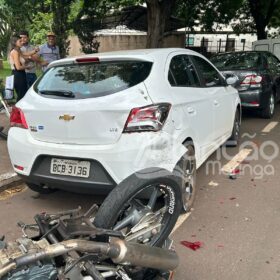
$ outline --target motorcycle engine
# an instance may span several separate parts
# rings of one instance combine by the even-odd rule
[[[26,238],[21,238],[13,242],[7,242],[0,241],[0,266],[7,263],[12,259],[19,257],[28,253],[33,253],[49,244],[47,240],[43,239],[38,241],[34,241],[30,239]],[[46,261],[41,261],[27,267],[20,269],[15,270],[2,279],[5,280],[53,280],[57,279],[57,270],[55,265],[51,259]]]

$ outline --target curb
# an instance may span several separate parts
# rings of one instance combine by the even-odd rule
[[[17,183],[21,183],[22,181],[22,180],[17,174],[13,172],[9,172],[9,173],[0,174],[0,192],[5,190],[11,186],[13,186]]]

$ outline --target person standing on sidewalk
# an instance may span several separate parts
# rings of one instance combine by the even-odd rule
[[[59,48],[56,44],[56,35],[52,32],[48,32],[47,35],[47,43],[43,44],[45,45],[40,46],[40,51],[39,49],[38,55],[43,59],[43,63],[48,64],[56,60],[60,59],[60,55]],[[46,71],[47,66],[44,66],[42,63],[42,70],[45,71]]]
[[[25,70],[30,69],[30,66],[26,65],[25,64],[25,58],[33,55],[37,53],[37,48],[30,52],[25,52],[24,55],[21,51],[21,46],[22,48],[23,44],[21,37],[18,35],[14,35],[11,40],[11,50],[9,55],[9,59],[14,77],[14,89],[16,90],[17,96],[17,101],[18,101],[23,98],[28,89],[27,86],[27,82]]]
[[[32,58],[31,55],[30,57],[25,59],[25,65],[30,67],[27,69],[25,69],[26,74],[27,84],[28,88],[30,88],[37,78],[36,73],[36,64]],[[30,44],[29,39],[29,33],[26,31],[21,31],[20,34],[19,34],[22,40],[23,45],[21,48],[21,52],[23,53],[32,52],[35,48]]]

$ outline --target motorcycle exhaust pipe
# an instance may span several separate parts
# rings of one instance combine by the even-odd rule
[[[28,253],[26,254],[11,260],[5,264],[0,269],[0,278],[16,268],[23,267],[44,259],[51,257],[56,257],[67,253],[73,251],[88,253],[97,253],[109,257],[116,263],[120,264],[138,266],[157,269],[168,270],[173,270],[178,266],[179,260],[176,252],[156,247],[151,247],[143,244],[131,243],[118,239],[111,243],[106,243],[83,240],[77,240],[69,240],[47,246],[39,250],[35,253]]]
[[[112,258],[113,262],[120,264],[125,264],[163,270],[173,270],[179,265],[179,260],[178,256],[175,251],[170,250],[156,247],[152,247],[142,244],[125,242],[121,240],[117,240],[111,244],[113,247],[117,247],[119,252],[118,256]]]

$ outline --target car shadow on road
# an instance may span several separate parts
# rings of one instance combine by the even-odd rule
[[[49,194],[39,194],[32,191],[28,189],[27,191],[30,192],[30,196],[35,204],[40,204],[43,208],[45,207],[54,211],[61,211],[63,207],[64,210],[77,208],[81,206],[83,210],[87,210],[89,208],[94,204],[100,205],[102,203],[106,196],[102,195],[98,195],[80,194],[69,192],[59,190],[53,193]]]

